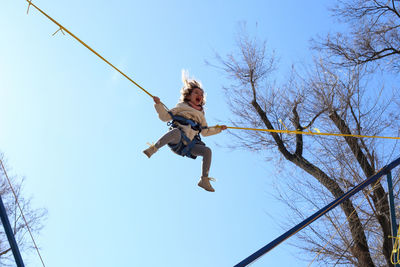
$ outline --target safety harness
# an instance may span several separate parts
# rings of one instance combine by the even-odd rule
[[[191,153],[192,148],[197,144],[205,144],[201,140],[200,136],[200,132],[207,127],[203,127],[198,123],[193,120],[185,118],[185,117],[171,114],[173,113],[169,111],[168,112],[173,120],[166,124],[172,128],[178,128],[181,133],[181,138],[178,144],[168,144],[172,151],[179,155],[188,157],[194,159],[197,157]],[[189,125],[194,130],[199,132],[191,141],[187,136],[182,129],[180,129],[177,123],[181,125]]]

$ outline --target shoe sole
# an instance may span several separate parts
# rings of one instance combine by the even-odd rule
[[[202,184],[200,183],[198,183],[198,186],[209,192],[214,192],[216,191],[212,188],[210,189],[207,187],[202,186]]]
[[[148,154],[147,155],[146,151],[143,151],[143,153],[149,158],[152,156]]]

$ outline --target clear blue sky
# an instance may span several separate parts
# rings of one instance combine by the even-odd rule
[[[235,140],[226,133],[205,138],[205,142],[214,150],[210,176],[217,178],[216,193],[205,192],[196,185],[200,174],[201,160],[184,159],[173,154],[168,148],[163,148],[149,160],[142,152],[148,142],[156,141],[168,128],[158,118],[153,107],[152,99],[92,54],[69,36],[59,33],[52,37],[57,27],[34,9],[26,16],[27,3],[23,0],[5,0],[0,9],[0,26],[2,37],[0,44],[0,149],[6,156],[14,174],[26,177],[25,194],[33,197],[33,207],[47,207],[49,216],[41,235],[37,237],[46,266],[68,267],[151,266],[197,267],[232,266],[284,232],[280,226],[285,220],[285,207],[273,198],[272,182],[278,175],[275,166],[265,162],[262,156],[239,150],[231,151],[223,147]],[[325,3],[319,0],[245,1],[210,0],[200,1],[107,1],[81,0],[61,1],[38,0],[33,2],[99,52],[171,108],[176,104],[181,86],[180,71],[186,69],[203,83],[207,96],[207,118],[210,125],[228,123],[231,116],[221,88],[231,83],[214,69],[204,64],[205,60],[213,61],[215,52],[225,55],[235,49],[235,36],[238,23],[246,20],[249,31],[254,32],[256,23],[259,37],[265,38],[280,57],[281,69],[277,76],[286,74],[291,63],[310,60],[309,39],[327,32],[333,25]],[[298,250],[284,243],[262,258],[253,266],[305,266],[309,263],[297,260]],[[41,266],[37,254],[23,254],[27,266]]]

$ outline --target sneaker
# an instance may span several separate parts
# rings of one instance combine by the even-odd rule
[[[211,181],[215,181],[215,179],[213,178],[202,176],[199,181],[198,184],[199,187],[201,187],[207,191],[211,192],[215,192],[214,188],[211,186],[210,181],[211,179]]]
[[[158,149],[154,146],[156,145],[149,145],[151,146],[142,152],[147,155],[148,158],[150,158],[154,153],[158,151]]]

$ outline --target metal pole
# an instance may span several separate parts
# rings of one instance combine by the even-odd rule
[[[400,165],[400,157],[395,160],[383,168],[377,173],[356,186],[346,193],[312,215],[306,219],[266,245],[234,266],[235,267],[242,267],[247,266],[280,244],[284,241],[316,220],[328,212],[336,207],[344,201],[348,199],[355,194],[367,186],[378,180],[382,176],[387,174],[394,168]]]
[[[390,209],[389,208],[391,220],[392,235],[393,237],[397,237],[397,226],[395,210],[394,202],[393,189],[392,176],[390,171],[387,175],[388,189],[388,194]],[[392,246],[394,246],[395,240],[396,239],[392,239]],[[393,265],[396,267],[400,267],[400,265],[397,263]],[[399,252],[395,253],[394,258],[396,258],[396,254]]]
[[[14,256],[15,261],[18,267],[24,267],[24,265],[19,249],[12,230],[4,205],[0,194],[0,213],[1,221],[5,230],[8,240]]]

